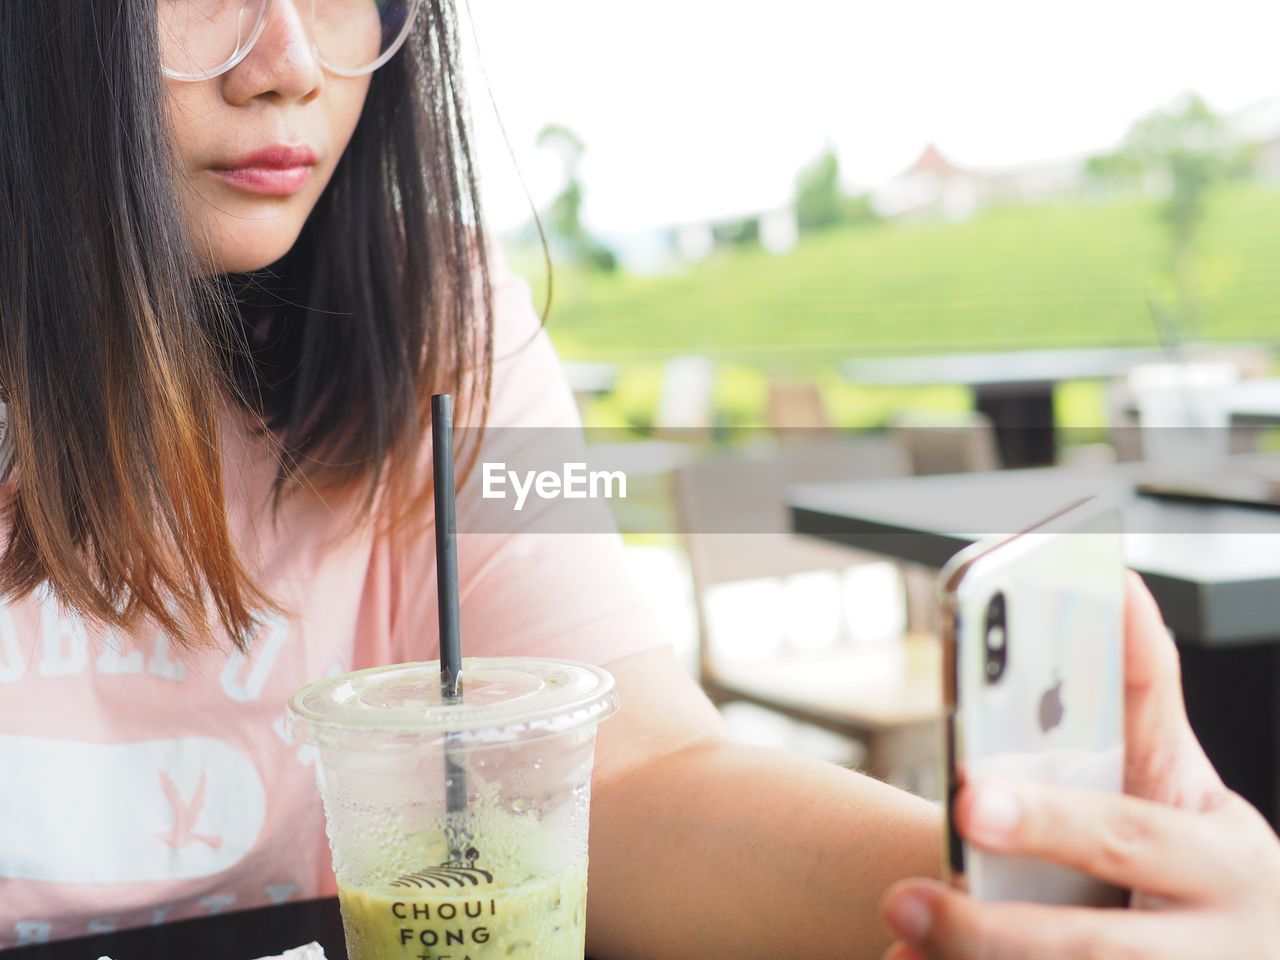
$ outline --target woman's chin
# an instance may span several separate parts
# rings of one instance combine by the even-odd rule
[[[267,230],[246,234],[240,243],[234,234],[223,234],[211,257],[210,273],[239,273],[257,270],[276,262],[292,248],[300,231],[300,224],[298,230]]]

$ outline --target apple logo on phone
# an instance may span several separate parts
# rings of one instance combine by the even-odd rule
[[[1064,714],[1064,709],[1061,697],[1062,682],[1059,678],[1054,685],[1044,692],[1040,700],[1038,714],[1039,724],[1042,732],[1046,734],[1061,724]]]

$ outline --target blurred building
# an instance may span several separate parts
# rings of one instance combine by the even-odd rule
[[[984,207],[1000,203],[1030,203],[1058,199],[1076,199],[1085,191],[1085,155],[1074,156],[1003,167],[982,169],[963,167],[951,161],[935,145],[929,144],[916,161],[900,174],[871,191],[871,206],[880,217],[905,219],[966,219]]]
[[[931,143],[910,167],[886,183],[871,191],[871,206],[878,216],[892,218],[929,218],[941,216],[950,219],[964,219],[972,215],[982,203],[984,190],[981,175],[952,163]]]
[[[616,254],[622,268],[633,274],[655,274],[673,271],[711,256],[718,250],[736,247],[754,246],[776,255],[785,254],[795,247],[799,234],[795,213],[789,206],[733,217],[707,221],[699,221],[635,232],[601,234],[601,238]]]
[[[983,176],[983,195],[987,203],[1029,203],[1063,199],[1079,199],[1088,189],[1086,174],[1087,155],[1081,154],[1010,167],[989,169]]]

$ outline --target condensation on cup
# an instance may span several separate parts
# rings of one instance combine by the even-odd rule
[[[584,956],[590,790],[597,725],[618,708],[612,675],[599,667],[561,659],[514,658],[463,658],[463,702],[447,703],[441,695],[439,661],[391,665],[331,677],[300,690],[289,702],[290,731],[315,747],[317,780],[323,801],[350,960],[565,960]]]

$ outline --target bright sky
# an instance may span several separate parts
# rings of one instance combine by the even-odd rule
[[[559,160],[533,143],[546,122],[565,123],[586,142],[584,216],[591,229],[618,232],[752,212],[789,201],[796,172],[830,141],[838,150],[848,187],[878,183],[905,167],[930,140],[959,165],[1003,165],[1105,148],[1117,142],[1133,119],[1191,88],[1220,110],[1232,110],[1280,92],[1279,5],[1263,0],[1072,0],[1068,2],[989,0],[856,3],[851,0],[649,0],[641,4],[596,0],[468,0],[489,84],[529,189],[541,205],[561,182]],[[529,208],[493,118],[464,5],[460,7],[487,217],[501,231],[526,219]]]

